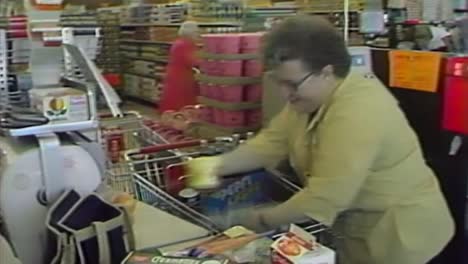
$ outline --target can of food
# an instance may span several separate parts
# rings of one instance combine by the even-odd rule
[[[125,145],[124,137],[123,133],[121,129],[116,127],[117,128],[110,128],[107,130],[105,135],[108,155],[109,156],[112,163],[117,163],[119,162],[121,157],[120,158],[121,153],[125,148],[124,143]]]
[[[190,188],[185,188],[178,193],[179,199],[184,203],[190,207],[195,209],[199,208],[200,202],[200,193],[194,189]]]

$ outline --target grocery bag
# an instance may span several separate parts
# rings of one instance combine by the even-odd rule
[[[47,250],[45,263],[64,264],[105,264],[120,263],[133,248],[134,241],[129,218],[125,211],[107,202],[95,193],[81,198],[77,192],[71,190],[64,193],[52,207],[48,213],[47,220]]]

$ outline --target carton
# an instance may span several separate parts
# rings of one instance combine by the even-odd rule
[[[170,257],[162,256],[158,254],[144,253],[140,253],[136,252],[130,254],[127,258],[123,260],[122,264],[228,264],[230,260],[224,259],[199,258],[185,257]]]
[[[39,88],[31,90],[30,93],[31,106],[36,109],[42,112],[44,116],[48,118],[51,123],[63,123],[89,120],[89,114],[88,99],[86,93],[76,89],[65,87],[61,87],[59,88]]]
[[[271,258],[271,263],[276,264],[335,264],[335,252],[332,250],[318,243],[315,237],[297,226],[291,225],[289,232],[274,242],[271,247],[272,251]]]

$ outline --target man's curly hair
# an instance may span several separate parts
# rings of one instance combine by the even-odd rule
[[[263,41],[263,59],[267,69],[271,69],[285,61],[298,59],[302,61],[307,68],[312,72],[319,72],[326,66],[331,64],[334,68],[334,74],[338,77],[346,77],[350,70],[351,64],[351,58],[342,36],[329,22],[324,19],[317,17],[302,15],[298,15],[287,19],[275,26],[272,31],[265,35]]]

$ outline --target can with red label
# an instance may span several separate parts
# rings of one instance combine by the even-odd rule
[[[121,152],[125,149],[125,145],[123,133],[121,129],[117,127],[115,128],[111,128],[107,130],[105,134],[108,156],[110,159],[112,163],[118,163],[120,160],[121,156]]]

